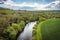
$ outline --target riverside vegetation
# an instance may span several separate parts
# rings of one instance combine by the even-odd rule
[[[57,39],[56,37],[57,37],[57,34],[56,37],[52,36],[53,34],[52,35],[51,34],[49,34],[50,33],[50,27],[49,27],[49,23],[50,23],[50,25],[52,25],[51,22],[55,22],[55,21],[52,20],[55,20],[55,19],[59,21],[56,21],[56,22],[60,22],[60,19],[59,19],[60,18],[60,12],[59,11],[25,11],[25,10],[24,11],[19,10],[17,11],[17,10],[4,9],[4,8],[0,8],[0,40],[16,40],[16,37],[18,33],[24,30],[23,30],[25,26],[28,22],[37,21],[37,23],[33,29],[33,35],[32,35],[32,40],[48,40],[48,39],[51,40],[52,39],[52,37],[56,38]],[[56,31],[57,32],[59,28],[60,25],[59,24],[56,26],[56,24],[53,25],[53,26],[55,25],[56,26],[56,29],[58,27],[58,29],[56,30],[54,29],[54,27],[52,28],[52,26],[51,26],[52,30],[55,32]],[[44,25],[46,25],[47,28],[47,31],[48,31],[48,29],[49,29],[49,32],[46,32],[46,30],[44,29],[45,27]],[[51,21],[49,20],[49,22],[45,20],[51,19]],[[46,21],[45,23],[44,21]],[[48,36],[47,34],[49,34]],[[43,24],[41,25],[41,24]],[[40,26],[42,26],[40,27]],[[48,33],[46,34],[46,33]],[[57,33],[59,35],[59,34]],[[47,39],[47,38],[49,38]],[[42,23],[43,22],[43,23]],[[48,27],[49,27],[49,28]],[[60,31],[60,30],[59,31]],[[45,33],[45,34],[44,33]],[[46,35],[47,35],[47,36]],[[51,36],[50,35],[51,35]],[[52,36],[52,37],[51,37]],[[51,37],[51,38],[50,37]],[[42,39],[43,38],[43,39]],[[54,40],[55,40],[55,39]]]

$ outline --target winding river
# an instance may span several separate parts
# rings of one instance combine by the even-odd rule
[[[17,40],[31,40],[32,36],[32,30],[34,26],[36,23],[37,22],[31,22],[27,24],[26,25],[23,32],[18,36]]]

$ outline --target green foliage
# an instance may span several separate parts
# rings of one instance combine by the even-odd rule
[[[16,35],[17,35],[17,33],[22,31],[26,23],[27,24],[29,22],[34,21],[38,21],[37,26],[38,24],[38,23],[46,20],[47,19],[56,18],[60,18],[60,12],[58,11],[23,11],[19,10],[21,11],[12,10],[8,9],[0,8],[0,35],[5,35],[0,37],[2,37],[1,40],[5,40],[6,39],[7,40],[11,39],[9,40],[14,40]],[[37,31],[33,30],[33,33],[36,34],[36,32]],[[35,36],[33,39],[35,38],[35,40],[36,40]],[[38,27],[34,28],[37,29],[37,28]],[[4,39],[2,39],[3,37]],[[34,31],[35,31],[35,32],[34,33]]]
[[[47,18],[40,17],[39,20],[39,22],[45,21],[46,19]]]
[[[9,25],[8,23],[9,23],[7,19],[2,17],[0,17],[0,35],[4,32],[2,31],[8,27],[6,26],[10,26]],[[7,21],[6,22],[6,20],[7,20]]]
[[[23,31],[21,30],[23,29],[25,25],[24,21],[21,21],[21,22],[17,24],[15,23],[12,24],[12,26],[6,27],[8,28],[4,30],[4,34],[8,37],[11,39],[9,40],[15,40],[16,36],[19,31]]]
[[[2,37],[0,37],[0,40],[7,40]]]
[[[38,22],[35,26],[34,28],[33,26],[33,31],[32,40],[42,40],[41,37],[40,25],[41,22]]]

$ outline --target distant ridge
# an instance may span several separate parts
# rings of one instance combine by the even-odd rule
[[[60,12],[60,10],[32,10],[35,11],[42,11],[51,12],[55,11],[53,12]],[[0,10],[4,9],[13,10],[15,9],[6,8],[0,7]],[[20,11],[33,11],[31,10],[14,10],[19,12]]]

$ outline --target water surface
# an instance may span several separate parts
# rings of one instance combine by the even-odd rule
[[[26,25],[23,32],[21,33],[17,39],[18,40],[31,40],[32,36],[32,30],[34,26],[36,23],[37,22],[31,22],[27,24]]]

